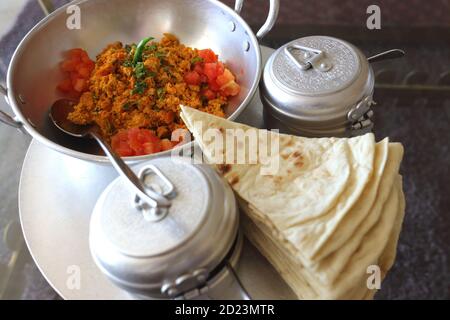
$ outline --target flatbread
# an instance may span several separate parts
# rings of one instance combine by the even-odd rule
[[[380,181],[373,182],[365,189],[361,197],[355,205],[350,211],[340,225],[337,232],[332,235],[331,239],[336,241],[340,237],[346,239],[346,243],[311,267],[311,268],[325,285],[333,283],[344,268],[347,262],[358,246],[364,236],[379,220],[382,209],[389,195],[392,191],[392,186],[396,177],[403,154],[403,149],[401,145],[397,143],[391,143],[387,146],[383,141],[377,144],[377,150],[383,152],[381,159],[385,158],[384,153],[386,153],[386,160],[381,163],[385,163],[384,169],[381,173],[381,165],[375,165],[376,171],[379,169],[377,174],[373,175]],[[346,225],[348,220],[353,220],[353,222],[359,222],[356,228],[350,228]],[[386,146],[389,152],[384,152]],[[373,189],[375,184],[378,189]],[[382,178],[377,176],[382,174]],[[367,206],[371,206],[369,210]]]
[[[366,272],[368,266],[372,264],[379,264],[382,274],[382,279],[392,264],[400,229],[404,214],[404,198],[401,189],[401,181],[393,184],[388,200],[383,207],[383,217],[376,226],[365,235],[366,241],[360,244],[358,250],[346,266],[346,270],[340,277],[337,283],[329,285],[324,285],[316,280],[317,273],[311,271],[289,254],[271,234],[269,228],[260,222],[252,220],[247,214],[243,214],[241,220],[245,234],[249,239],[270,262],[300,299],[353,299],[372,298],[376,291],[367,289],[366,282],[368,276]],[[240,203],[246,213],[250,208],[244,204]],[[379,241],[382,237],[390,240],[384,240]],[[386,238],[386,234],[391,235]]]
[[[256,129],[183,106],[181,116],[197,141],[209,162],[216,165],[217,170],[225,177],[239,195],[276,226],[281,235],[291,243],[292,253],[299,257],[306,266],[313,264],[315,255],[323,246],[352,206],[356,203],[372,176],[375,151],[375,141],[372,133],[350,139],[328,138],[305,138],[279,134],[263,130]],[[265,135],[270,141],[279,140],[279,148],[262,161],[252,164],[214,163],[218,158],[217,139],[206,139],[204,133],[215,129],[224,146],[227,138],[239,129],[242,135],[252,131],[259,137]],[[237,143],[221,150],[224,161],[230,153],[249,152],[248,146]],[[263,167],[268,163],[279,163],[277,172],[270,175],[261,174]],[[262,139],[258,139],[258,150],[261,150]]]
[[[398,171],[403,155],[403,147],[397,143],[390,143],[387,138],[376,145],[373,134],[350,138],[306,138],[280,134],[239,124],[186,107],[182,107],[181,116],[202,150],[206,159],[230,184],[236,193],[239,204],[244,213],[241,220],[246,236],[270,262],[300,299],[371,299],[376,292],[367,288],[367,267],[373,264],[380,265],[383,279],[394,261],[398,237],[403,219],[405,206],[402,184]],[[257,149],[256,157],[251,155]]]

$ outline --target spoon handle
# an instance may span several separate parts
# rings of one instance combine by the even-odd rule
[[[385,51],[370,57],[367,59],[369,63],[390,59],[394,59],[402,57],[406,54],[405,53],[403,50],[399,49],[390,49],[392,50]]]
[[[139,197],[144,201],[148,203],[153,207],[170,207],[170,201],[162,195],[144,186],[141,181],[123,160],[113,150],[103,139],[99,134],[94,131],[89,132],[93,138],[97,141],[108,157],[114,167],[122,177],[124,177],[135,189]]]

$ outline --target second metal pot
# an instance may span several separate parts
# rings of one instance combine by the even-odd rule
[[[311,36],[292,41],[278,49],[269,59],[264,69],[260,87],[260,93],[264,108],[265,123],[268,128],[276,128],[283,132],[312,137],[331,136],[343,137],[362,134],[372,130],[373,125],[372,118],[373,93],[374,89],[374,74],[368,60],[360,50],[348,42],[336,38],[325,36]],[[400,50],[391,50],[378,57],[382,58],[393,58]],[[388,53],[394,51],[394,55]]]
[[[241,286],[234,272],[242,247],[242,238],[238,231],[238,209],[232,190],[212,168],[206,165],[193,165],[185,160],[177,160],[163,157],[146,163],[141,169],[140,178],[147,187],[160,194],[170,202],[170,207],[161,208],[150,206],[138,197],[123,178],[119,178],[110,184],[98,200],[91,218],[89,241],[92,255],[97,265],[112,282],[138,298],[177,298],[190,299],[194,298],[237,299],[248,298],[248,295]]]

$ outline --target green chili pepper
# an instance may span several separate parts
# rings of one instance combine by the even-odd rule
[[[133,60],[133,65],[134,65],[138,62],[142,61],[142,54],[145,47],[148,42],[154,39],[153,37],[149,37],[140,41],[136,49]]]

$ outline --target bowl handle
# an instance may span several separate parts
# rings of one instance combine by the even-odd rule
[[[18,121],[17,121],[12,117],[6,113],[0,110],[0,122],[2,122],[13,127],[18,128],[22,128],[22,123]],[[2,94],[6,99],[7,97],[7,89],[0,85],[0,94]]]
[[[270,6],[268,16],[265,22],[261,28],[260,28],[256,34],[256,37],[260,40],[272,29],[277,19],[279,11],[280,1],[278,0],[270,0]],[[235,7],[234,9],[239,15],[241,11],[244,3],[244,0],[236,0],[235,3]]]

